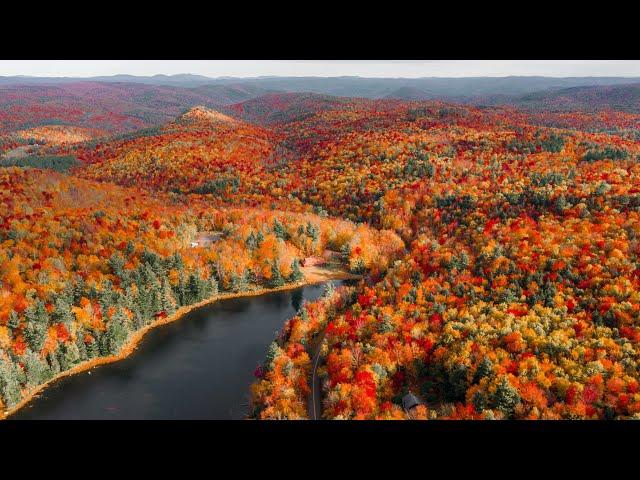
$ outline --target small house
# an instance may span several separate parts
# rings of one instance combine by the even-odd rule
[[[404,410],[409,414],[410,410],[419,405],[423,403],[419,399],[416,395],[410,392],[403,396],[402,401],[402,405]]]

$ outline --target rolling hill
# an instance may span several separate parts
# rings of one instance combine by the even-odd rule
[[[593,86],[575,87],[544,92],[536,92],[519,97],[515,103],[520,106],[542,109],[585,110],[591,111],[604,109],[636,113],[640,113],[640,82],[635,84],[608,86]]]
[[[578,86],[567,88],[556,88],[519,95],[495,95],[467,98],[465,102],[479,105],[512,105],[520,108],[551,111],[596,111],[605,110],[636,113],[640,113],[640,83],[630,83],[621,85]]]
[[[0,87],[0,133],[7,133],[12,131],[47,125],[65,125],[101,129],[108,133],[121,133],[157,125],[170,121],[185,110],[196,105],[218,107],[255,97],[264,93],[260,87],[228,85],[208,86],[195,88],[149,85],[138,83],[105,83],[85,81],[52,85],[24,85]]]
[[[417,87],[406,86],[400,88],[389,94],[384,97],[387,98],[392,99],[415,100],[421,100],[432,99],[438,97],[432,91],[424,90]]]
[[[306,418],[311,386],[318,379],[322,419],[509,419],[640,418],[640,246],[640,141],[622,130],[637,130],[640,114],[619,110],[637,102],[637,85],[559,88],[536,94],[516,92],[505,79],[506,105],[478,106],[427,100],[346,98],[315,93],[271,93],[233,103],[235,99],[277,87],[275,79],[253,90],[243,85],[220,91],[210,85],[186,89],[139,84],[98,83],[21,87],[32,103],[24,118],[8,117],[16,124],[46,120],[38,104],[54,109],[69,102],[69,122],[108,125],[113,115],[154,127],[86,142],[55,145],[56,153],[77,159],[65,175],[25,167],[44,166],[35,162],[0,167],[0,389],[3,405],[13,405],[30,389],[81,361],[119,351],[127,335],[161,315],[204,298],[217,288],[241,294],[250,285],[278,286],[296,278],[297,259],[320,255],[327,249],[344,259],[345,267],[364,278],[349,290],[303,306],[279,331],[255,375],[250,412],[253,418]],[[199,232],[218,231],[222,240],[210,249],[192,244]],[[400,85],[384,95],[419,96],[423,86]],[[410,392],[423,400],[415,409],[405,409],[402,400]],[[21,105],[19,95],[5,95],[7,109]],[[616,131],[592,131],[599,123]],[[47,129],[31,129],[27,135],[42,134]]]
[[[310,93],[270,93],[259,97],[227,106],[223,109],[229,113],[250,122],[261,124],[286,123],[306,118],[318,112],[335,109],[348,103],[347,99],[333,96]]]
[[[241,174],[249,174],[255,179],[260,171],[274,156],[274,136],[271,132],[203,106],[198,106],[190,109],[173,121],[144,135],[128,137],[117,141],[108,141],[98,145],[95,149],[80,149],[74,153],[86,165],[77,172],[80,176],[96,180],[112,182],[127,186],[140,185],[153,190],[170,190],[185,193],[214,193],[221,197],[237,193]]]

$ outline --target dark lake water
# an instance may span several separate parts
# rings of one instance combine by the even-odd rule
[[[153,329],[143,339],[134,353],[122,361],[97,367],[88,372],[64,378],[48,387],[35,399],[9,419],[243,419],[248,412],[250,384],[255,380],[253,373],[258,363],[263,361],[268,346],[287,319],[293,316],[303,300],[312,301],[323,295],[324,284],[257,296],[224,300],[190,312],[176,322]]]

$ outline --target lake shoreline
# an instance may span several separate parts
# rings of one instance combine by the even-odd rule
[[[157,319],[140,329],[132,333],[117,355],[113,355],[91,359],[80,363],[68,370],[59,373],[44,383],[30,390],[21,401],[11,408],[0,412],[0,420],[5,420],[27,405],[43,391],[48,386],[65,377],[75,375],[92,369],[99,366],[116,362],[124,359],[131,355],[148,332],[160,326],[175,322],[191,311],[216,302],[222,300],[263,295],[268,293],[291,290],[332,280],[339,280],[356,279],[361,277],[341,270],[332,270],[315,267],[306,269],[302,268],[306,278],[300,282],[287,284],[281,287],[271,288],[260,288],[243,292],[218,294],[195,304],[181,307],[171,316]]]

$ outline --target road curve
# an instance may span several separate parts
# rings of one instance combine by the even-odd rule
[[[308,403],[308,418],[311,420],[317,420],[321,419],[322,409],[321,393],[320,384],[320,380],[316,373],[320,358],[321,348],[325,335],[325,331],[323,330],[317,340],[312,358],[312,367],[309,380],[309,384],[311,388],[311,393],[310,400]]]

